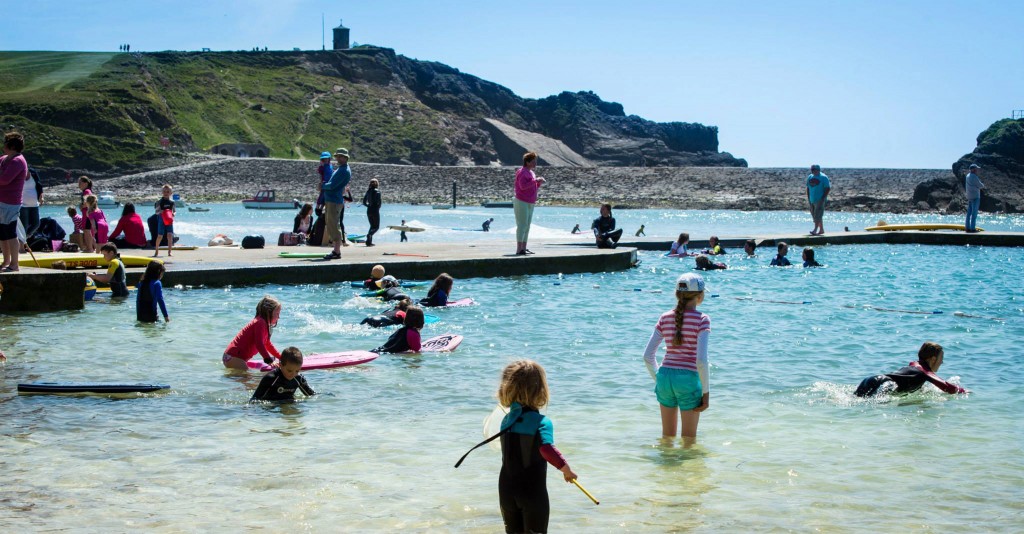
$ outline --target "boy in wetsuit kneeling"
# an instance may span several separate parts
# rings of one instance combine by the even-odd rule
[[[968,393],[969,391],[961,387],[943,380],[935,374],[943,362],[944,351],[941,345],[933,342],[925,342],[919,350],[917,362],[913,362],[893,373],[872,376],[864,379],[859,385],[855,393],[858,397],[873,396],[880,393],[911,393],[921,388],[925,382],[929,382],[948,394]]]
[[[279,367],[269,372],[263,377],[249,402],[264,401],[289,401],[294,400],[294,394],[296,390],[301,390],[306,397],[315,395],[314,391],[307,383],[305,379],[300,373],[303,361],[303,355],[299,349],[293,346],[285,349],[280,356]]]

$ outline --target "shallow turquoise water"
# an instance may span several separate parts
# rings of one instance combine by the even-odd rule
[[[761,212],[646,209],[613,211],[619,226],[625,230],[624,240],[629,241],[643,223],[647,237],[673,240],[682,232],[688,232],[693,240],[706,239],[710,234],[725,237],[757,237],[807,233],[812,227],[808,213],[800,211],[765,211]],[[460,207],[455,210],[435,210],[425,205],[385,204],[382,209],[382,229],[375,238],[378,243],[395,243],[399,241],[399,232],[387,229],[386,225],[398,225],[405,219],[408,225],[426,228],[426,232],[407,234],[413,242],[485,240],[515,240],[515,222],[512,210],[476,206]],[[183,245],[205,245],[215,234],[224,233],[238,242],[247,234],[261,234],[274,244],[280,231],[291,231],[296,210],[246,210],[238,203],[225,204],[206,204],[210,212],[190,212],[180,208],[173,226]],[[593,241],[589,230],[592,220],[598,216],[596,208],[541,207],[536,210],[530,235],[532,239],[548,239]],[[847,226],[852,231],[860,231],[882,219],[891,224],[916,223],[947,223],[964,224],[963,215],[828,212],[825,218],[825,228],[830,233],[841,233]],[[992,231],[1024,231],[1024,215],[997,215],[981,214],[977,226]],[[344,218],[347,233],[365,233],[368,229],[365,208],[349,205]],[[43,206],[42,216],[54,217],[66,230],[70,228],[70,220],[61,207]],[[121,209],[107,210],[107,216],[113,229]],[[475,231],[488,218],[494,218],[490,232]],[[573,236],[570,232],[577,223],[584,233]]]
[[[5,482],[0,489],[0,523],[12,530],[147,528],[162,531],[264,528],[269,531],[406,530],[493,532],[501,529],[496,490],[499,455],[480,448],[456,471],[451,465],[481,437],[500,371],[512,358],[538,359],[549,372],[556,442],[600,507],[550,470],[551,531],[701,531],[825,530],[831,532],[924,530],[1015,531],[1024,523],[1024,433],[1019,408],[1024,379],[1018,360],[1024,332],[1024,292],[1019,286],[1024,250],[1003,248],[867,245],[819,248],[820,269],[767,269],[768,255],[752,260],[729,257],[730,269],[706,274],[710,296],[700,308],[711,316],[711,406],[702,418],[696,447],[661,443],[658,409],[640,353],[659,314],[673,306],[672,281],[693,263],[641,252],[641,267],[620,273],[458,280],[453,295],[476,298],[478,306],[438,311],[443,321],[425,328],[424,335],[457,332],[467,339],[452,355],[384,357],[364,366],[305,374],[320,396],[291,405],[272,407],[245,404],[259,377],[225,372],[219,355],[265,293],[286,303],[273,343],[313,352],[372,348],[388,334],[358,326],[359,319],[381,308],[342,285],[170,290],[171,324],[136,326],[133,305],[96,302],[81,312],[0,317],[0,344],[11,359],[0,370],[0,444]],[[907,398],[859,401],[851,393],[862,377],[903,367],[925,339],[942,343],[947,355],[939,374],[972,390],[970,395],[948,396],[929,386]],[[126,400],[16,395],[16,383],[39,380],[166,382],[173,392]],[[866,306],[943,314],[876,311]],[[957,311],[988,318],[956,317]]]

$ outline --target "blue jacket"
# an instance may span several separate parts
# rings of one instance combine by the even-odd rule
[[[323,184],[323,189],[325,202],[337,203],[340,204],[344,202],[343,196],[345,188],[351,180],[352,175],[350,167],[347,164],[336,169],[329,180]]]

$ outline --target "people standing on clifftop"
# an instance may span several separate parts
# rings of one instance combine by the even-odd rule
[[[537,164],[537,154],[533,152],[527,152],[523,157],[523,166],[516,172],[514,189],[515,197],[513,202],[516,225],[517,248],[516,255],[535,254],[526,248],[534,209],[538,196],[539,187],[546,182],[545,178],[536,176],[534,170]]]
[[[815,164],[811,166],[811,173],[807,178],[806,182],[807,196],[814,227],[809,233],[811,235],[824,235],[823,222],[824,207],[831,188],[829,177],[821,172],[819,165]]]
[[[325,260],[340,259],[340,250],[345,238],[340,228],[340,218],[344,202],[344,192],[351,180],[352,175],[348,163],[349,152],[344,148],[338,148],[334,154],[339,167],[334,171],[331,177],[323,186],[325,205],[325,228],[333,247],[333,251],[324,256]]]
[[[965,225],[965,231],[969,233],[977,233],[976,222],[981,200],[981,190],[985,188],[977,173],[981,170],[980,166],[976,164],[971,164],[965,182],[965,189],[967,200],[967,209]]]
[[[379,181],[375,178],[370,180],[368,189],[364,195],[362,200],[362,204],[367,207],[367,215],[370,227],[366,236],[366,246],[369,247],[375,246],[372,241],[374,235],[378,230],[380,226],[380,211],[382,204],[382,196],[379,187]]]

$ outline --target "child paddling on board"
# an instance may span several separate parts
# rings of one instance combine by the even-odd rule
[[[676,308],[661,315],[648,342],[643,358],[647,368],[656,383],[655,392],[660,406],[663,437],[675,437],[678,419],[683,420],[681,433],[685,444],[695,439],[700,415],[709,405],[709,379],[707,350],[710,331],[710,318],[696,309],[704,300],[705,283],[702,277],[695,273],[685,273],[678,278],[676,284]],[[657,348],[664,339],[667,350],[660,366],[656,359]]]
[[[255,316],[234,338],[223,353],[222,362],[226,368],[244,370],[249,369],[246,362],[259,352],[266,364],[272,364],[281,355],[271,342],[271,329],[277,326],[282,307],[281,303],[276,299],[270,296],[265,296],[258,303]]]
[[[918,390],[928,381],[941,390],[949,394],[970,393],[966,389],[943,380],[935,374],[943,362],[944,351],[941,345],[933,342],[925,342],[920,348],[918,354],[918,361],[910,363],[906,366],[892,373],[873,376],[864,379],[857,388],[855,395],[859,397],[873,396],[878,394],[895,393],[910,393]]]
[[[170,320],[163,297],[161,280],[166,268],[161,261],[150,261],[137,287],[137,320],[141,322],[153,323],[157,322],[157,308],[158,305],[166,323]]]
[[[268,401],[293,401],[295,392],[299,389],[307,398],[316,394],[308,384],[305,379],[300,373],[303,361],[303,355],[297,347],[287,347],[281,354],[279,367],[264,375],[249,402]]]
[[[502,465],[499,477],[499,502],[506,533],[547,532],[550,508],[546,484],[547,463],[560,470],[566,483],[578,478],[554,444],[553,425],[550,419],[538,411],[551,400],[544,368],[538,363],[528,360],[519,360],[508,365],[503,371],[497,395],[500,405],[510,407],[510,411],[503,419],[500,432],[476,447],[500,437],[502,454]],[[460,465],[466,456],[455,465]]]
[[[427,307],[438,307],[447,306],[454,282],[452,277],[446,273],[441,273],[435,280],[429,290],[426,298],[420,300],[419,305]]]
[[[371,351],[378,353],[403,353],[408,352],[417,353],[422,349],[420,331],[423,327],[425,323],[425,317],[422,309],[415,306],[409,306],[405,311],[405,316],[403,320],[403,326],[390,335],[385,343],[381,346]]]

